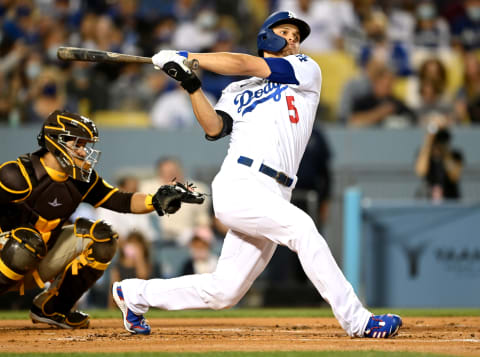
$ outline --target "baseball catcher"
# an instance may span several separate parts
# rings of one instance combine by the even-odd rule
[[[21,293],[36,286],[44,288],[47,281],[51,282],[50,286],[34,298],[30,313],[32,321],[45,323],[68,329],[77,328],[88,328],[90,316],[80,311],[73,310],[75,303],[102,275],[115,255],[117,244],[117,234],[107,222],[78,218],[71,224],[67,224],[69,218],[82,201],[97,207],[102,207],[119,212],[140,214],[155,211],[160,215],[175,213],[181,206],[181,202],[201,204],[205,195],[194,191],[192,186],[177,183],[161,186],[155,194],[123,192],[109,184],[98,175],[94,169],[101,152],[93,147],[99,139],[97,128],[93,121],[80,115],[63,111],[55,111],[48,116],[37,138],[40,149],[4,163],[0,167],[0,294],[17,290]]]

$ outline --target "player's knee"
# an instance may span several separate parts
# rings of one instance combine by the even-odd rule
[[[301,211],[294,218],[293,216],[294,227],[292,227],[292,231],[296,232],[297,234],[291,236],[291,238],[287,244],[289,248],[297,252],[302,249],[302,244],[308,247],[308,242],[310,238],[317,240],[319,235],[318,231],[314,222],[312,218],[307,214]]]
[[[97,242],[102,242],[110,240],[113,238],[118,238],[118,234],[115,232],[110,224],[102,220],[95,221],[84,218],[78,218],[75,222],[75,233],[77,236],[90,238]]]
[[[231,279],[220,281],[222,280],[218,278],[216,287],[214,290],[209,292],[209,296],[211,297],[210,306],[213,309],[218,310],[230,308],[236,305],[244,295],[242,288],[239,286],[231,284]]]
[[[94,221],[83,218],[80,218],[75,221],[75,232],[77,236],[89,238],[93,240],[93,244],[88,248],[92,250],[87,257],[101,263],[109,263],[113,258],[117,249],[117,240],[118,234],[113,229],[111,225],[102,220]]]
[[[9,237],[1,252],[0,257],[1,261],[0,268],[0,272],[3,277],[10,281],[20,281],[26,273],[35,269],[46,254],[47,252],[47,248],[40,234],[34,229],[24,227],[20,227],[13,230],[9,233]]]
[[[116,252],[117,248],[117,243],[116,239],[112,239],[107,242],[94,242],[91,247],[92,251],[88,256],[101,263],[109,263],[113,258]]]
[[[234,293],[222,291],[223,292],[219,292],[212,297],[212,301],[210,303],[212,309],[217,310],[227,309],[232,307],[234,306],[240,301],[241,297]]]

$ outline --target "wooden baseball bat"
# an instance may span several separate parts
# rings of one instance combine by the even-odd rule
[[[62,60],[73,61],[84,61],[110,63],[148,63],[152,64],[152,60],[150,57],[146,57],[124,54],[112,52],[97,50],[83,48],[69,47],[59,47],[57,53],[58,58]],[[198,69],[198,60],[195,59],[190,61],[185,58],[184,64],[191,69],[195,70]]]

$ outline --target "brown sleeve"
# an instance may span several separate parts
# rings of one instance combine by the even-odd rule
[[[101,207],[112,210],[117,212],[126,213],[131,213],[130,204],[131,206],[131,200],[134,193],[120,191],[116,190],[101,206]]]
[[[0,166],[0,204],[2,204],[21,201],[28,197],[31,192],[31,184],[28,175],[19,162],[15,161],[8,161]]]

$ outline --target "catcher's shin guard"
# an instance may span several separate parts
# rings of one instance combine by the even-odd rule
[[[2,237],[7,239],[5,244],[0,254],[0,294],[4,293],[20,282],[24,277],[26,273],[35,269],[46,254],[47,248],[39,233],[33,229],[25,227],[19,227],[7,233]]]
[[[68,264],[64,272],[57,277],[49,289],[38,295],[34,300],[31,312],[33,322],[44,322],[64,328],[88,328],[89,316],[78,311],[70,311],[80,298],[102,275],[116,252],[117,244],[116,240],[117,236],[108,224],[102,221],[95,222],[84,219],[80,219],[75,222],[75,234],[80,237],[87,237],[93,240],[81,255]]]

